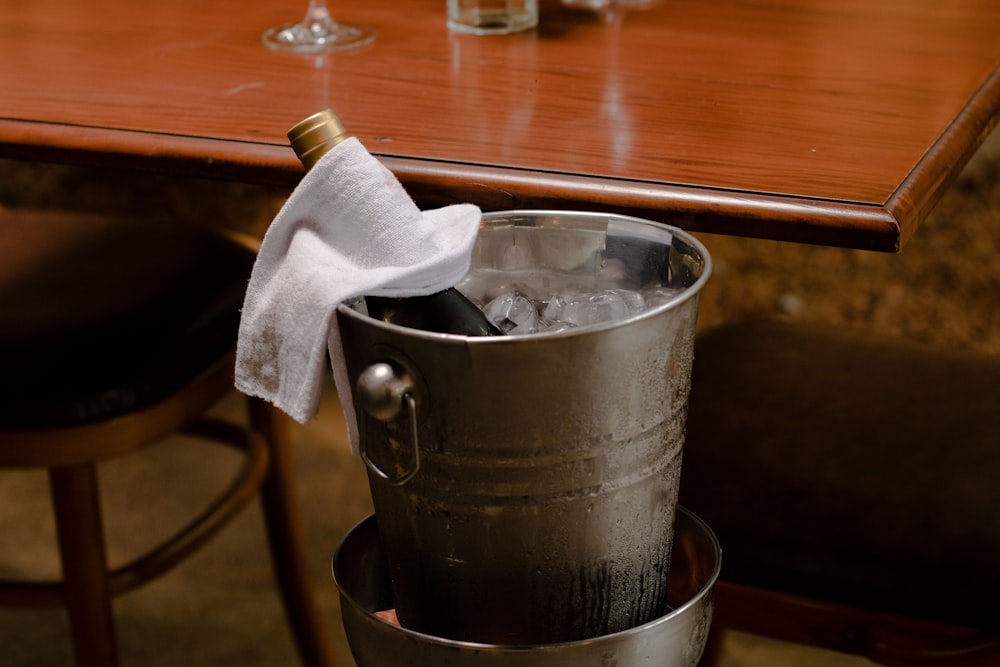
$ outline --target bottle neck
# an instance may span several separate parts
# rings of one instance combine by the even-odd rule
[[[307,170],[311,169],[324,155],[337,145],[349,137],[338,117],[329,109],[317,113],[303,120],[288,131],[288,137],[294,151]]]

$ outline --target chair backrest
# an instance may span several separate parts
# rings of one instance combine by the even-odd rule
[[[1000,628],[1000,436],[1000,357],[777,322],[749,322],[708,332],[699,339],[696,349],[680,502],[704,518],[719,536],[724,555],[718,618],[754,632],[868,654],[874,659],[910,654],[916,665],[934,651],[931,628],[938,628],[939,649],[956,650],[956,641],[970,650],[984,644],[1000,645],[994,630]]]

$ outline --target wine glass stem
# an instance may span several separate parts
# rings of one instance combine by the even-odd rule
[[[315,31],[314,27],[322,26],[327,28],[332,27],[335,23],[328,9],[326,0],[310,0],[306,14],[303,20],[303,25],[312,31]]]

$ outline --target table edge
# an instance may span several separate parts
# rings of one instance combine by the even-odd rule
[[[898,222],[900,229],[899,249],[903,247],[912,237],[941,197],[1000,121],[1000,66],[998,64],[980,87],[945,130],[932,145],[886,202],[885,209]]]
[[[624,179],[609,179],[571,174],[434,162],[383,156],[382,161],[397,175],[417,201],[424,205],[438,206],[471,201],[486,210],[519,209],[555,209],[586,210],[631,215],[679,227],[693,232],[885,251],[895,251],[899,230],[896,221],[881,206],[855,203]]]
[[[394,172],[421,208],[469,201],[488,211],[514,208],[592,210],[634,215],[698,232],[889,252],[896,252],[903,246],[899,214],[914,228],[923,209],[907,207],[909,192],[901,190],[891,207],[865,202],[834,201],[765,193],[733,191],[658,182],[620,179],[379,155],[384,164]],[[303,169],[288,146],[259,142],[226,140],[24,120],[0,117],[0,158],[140,170],[180,176],[251,183],[291,190],[302,177]],[[911,179],[907,184],[913,193],[922,183]],[[946,153],[953,164],[962,157]],[[947,162],[939,159],[926,168]]]

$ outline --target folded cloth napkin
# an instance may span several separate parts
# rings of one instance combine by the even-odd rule
[[[236,360],[236,387],[243,392],[269,401],[303,424],[315,415],[321,391],[326,353],[330,354],[334,379],[346,415],[352,448],[357,451],[358,431],[335,313],[338,303],[362,295],[406,297],[434,293],[455,285],[468,270],[481,215],[477,206],[462,204],[421,212],[392,173],[367,151],[355,137],[334,147],[316,163],[295,189],[266,232],[250,278],[241,315]]]

